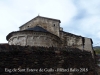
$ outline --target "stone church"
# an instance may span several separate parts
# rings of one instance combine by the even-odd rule
[[[10,45],[14,45],[29,46],[37,46],[50,47],[54,46],[52,47],[73,47],[78,48],[82,50],[85,50],[93,52],[92,43],[93,45],[92,39],[90,38],[84,37],[77,35],[67,32],[63,31],[63,28],[61,27],[60,26],[61,21],[57,19],[49,18],[40,16],[36,16],[36,17],[29,21],[23,25],[19,27],[19,31],[15,31],[8,34],[6,38],[9,44]]]

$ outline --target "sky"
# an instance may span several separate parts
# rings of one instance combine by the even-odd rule
[[[74,33],[72,34],[80,35],[84,37],[92,38],[93,42],[93,46],[100,46],[100,0],[0,0],[0,43],[7,43],[6,37],[10,32],[14,31],[18,31],[20,26],[24,24],[35,17],[39,15],[38,14],[41,16],[46,17],[57,19],[59,19],[61,21],[60,26],[64,28],[62,29],[67,32]]]

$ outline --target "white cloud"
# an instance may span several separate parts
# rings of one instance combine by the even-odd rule
[[[74,3],[77,8],[78,12],[78,14],[74,17],[73,18],[71,22],[68,24],[71,25],[70,27],[74,26],[76,30],[74,30],[74,33],[80,34],[85,36],[86,37],[92,38],[94,43],[94,44],[99,43],[98,45],[100,45],[99,40],[100,40],[99,36],[100,38],[100,33],[99,35],[100,29],[100,0],[94,0],[96,1],[92,0],[82,0],[75,2],[74,1],[74,0],[73,1]],[[71,28],[70,29],[71,31]]]
[[[64,30],[70,32],[87,37],[89,37],[93,38],[93,41],[96,41],[96,37],[98,40],[100,36],[100,4],[100,0],[82,0],[78,1],[74,0],[5,0],[1,0],[0,3],[0,35],[0,39],[4,39],[1,41],[0,42],[5,42],[6,39],[3,38],[5,38],[7,34],[13,31],[19,30],[18,29],[18,27],[30,20],[39,14],[41,16],[53,18],[62,20],[61,21],[61,26],[64,27],[65,27]]]
[[[40,0],[42,1],[38,0],[7,0],[5,1],[0,1],[0,20],[1,20],[0,24],[1,28],[0,26],[0,32],[2,33],[0,33],[2,37],[4,37],[10,32],[18,30],[18,27],[25,23],[39,14],[42,16],[54,18],[59,19],[63,22],[61,23],[69,22],[70,19],[74,16],[76,12],[76,8],[75,7],[70,0],[66,0],[68,1],[64,0],[65,1],[58,0]],[[2,38],[0,36],[0,38],[1,40]],[[4,39],[3,39],[5,43],[6,38],[5,41]],[[69,10],[72,9],[74,10]],[[3,36],[2,34],[3,32]]]
[[[82,7],[86,9],[89,14],[94,15],[95,13],[95,15],[99,14],[100,16],[99,12],[100,6],[99,8],[100,4],[100,0],[85,0],[83,1],[81,0],[80,3]]]
[[[32,16],[30,17],[32,18],[38,15],[38,13],[42,16],[50,17],[59,19],[63,22],[61,23],[69,22],[72,17],[77,13],[76,8],[70,0],[63,0],[65,1],[59,0],[40,0],[42,1],[38,0],[33,0],[35,1],[31,0],[11,0],[12,2],[12,7],[13,5],[12,10],[13,8],[16,14],[17,11],[17,14],[15,15],[21,14],[20,17],[22,15],[24,17]],[[23,15],[24,14],[26,15]]]

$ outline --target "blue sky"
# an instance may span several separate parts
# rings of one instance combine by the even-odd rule
[[[6,35],[11,32],[19,30],[19,26],[23,25],[25,23],[35,17],[39,14],[41,16],[53,18],[62,20],[60,26],[63,27],[64,31],[69,32],[74,34],[79,35],[90,38],[92,38],[94,44],[92,45],[96,46],[96,45],[100,46],[100,0],[0,0],[0,40],[1,38],[0,43],[7,43],[6,39]]]

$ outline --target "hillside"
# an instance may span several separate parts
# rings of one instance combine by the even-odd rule
[[[100,54],[100,46],[96,46],[92,48],[95,50],[96,54]]]
[[[92,48],[96,49],[100,49],[100,46],[95,46]]]

